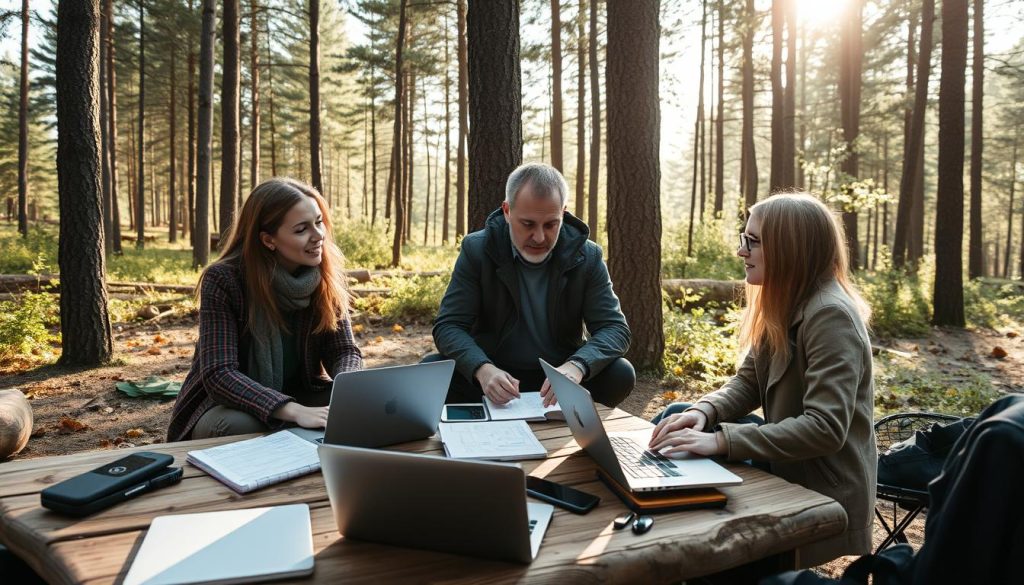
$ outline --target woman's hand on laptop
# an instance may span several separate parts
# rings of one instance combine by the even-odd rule
[[[272,412],[272,417],[288,422],[292,422],[303,428],[317,429],[326,427],[328,412],[328,407],[307,407],[293,401],[287,403],[276,409]]]
[[[577,384],[582,381],[583,373],[579,367],[570,362],[566,363],[555,369]],[[556,404],[557,398],[552,390],[550,380],[546,378],[540,390],[540,395],[543,400],[543,406],[546,407]]]
[[[486,363],[476,370],[475,376],[484,394],[495,404],[504,404],[513,399],[519,398],[519,380],[490,363]]]
[[[653,431],[649,445],[649,449],[656,450],[656,445],[663,442],[670,434],[685,429],[693,429],[699,431],[706,427],[707,419],[705,414],[698,410],[687,410],[683,412],[671,415],[662,419],[658,424]]]

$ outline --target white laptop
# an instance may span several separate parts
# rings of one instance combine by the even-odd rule
[[[427,438],[436,433],[455,365],[453,359],[436,362],[360,370],[339,373],[334,379],[326,428],[322,430],[295,428],[290,430],[297,435],[312,442],[365,447],[378,447]]]
[[[587,390],[566,377],[545,361],[540,361],[576,441],[605,471],[622,485],[637,492],[724,486],[740,484],[743,480],[709,458],[688,454],[669,457],[647,450],[653,426],[645,430],[609,433],[605,431],[601,419]]]
[[[536,557],[553,513],[553,506],[526,501],[525,472],[516,465],[480,461],[454,460],[436,456],[324,444],[318,447],[325,484],[339,532],[347,538],[503,560],[528,563]]]

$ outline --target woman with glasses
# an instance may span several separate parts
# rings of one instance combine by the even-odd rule
[[[361,368],[363,362],[348,319],[348,296],[341,252],[332,238],[327,202],[312,186],[289,178],[273,178],[257,186],[247,198],[228,234],[220,259],[206,268],[199,280],[199,337],[191,367],[177,398],[168,430],[168,441],[173,441],[260,432],[287,426],[324,428],[333,377],[340,372]]]
[[[747,303],[739,336],[746,355],[737,372],[723,387],[691,404],[673,404],[656,418],[650,449],[720,456],[732,461],[762,462],[776,475],[834,498],[844,507],[849,518],[846,533],[799,549],[797,563],[804,567],[820,564],[841,555],[870,553],[877,459],[872,423],[873,402],[872,355],[866,324],[871,311],[850,280],[844,232],[834,213],[819,200],[807,194],[777,194],[753,206],[737,251],[745,266]],[[764,412],[764,422],[748,422],[750,413],[759,408]]]

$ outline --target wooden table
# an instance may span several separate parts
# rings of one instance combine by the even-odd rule
[[[537,559],[529,566],[347,540],[338,534],[320,472],[241,496],[184,461],[187,451],[229,442],[237,437],[152,445],[130,449],[0,463],[0,541],[22,558],[50,583],[113,583],[123,579],[152,519],[159,515],[306,502],[310,505],[316,568],[313,577],[296,582],[446,582],[461,583],[538,582],[674,582],[714,573],[765,558],[792,564],[795,548],[842,532],[846,524],[845,510],[834,500],[746,465],[727,466],[745,480],[742,485],[723,489],[730,501],[724,509],[691,511],[657,515],[653,530],[642,536],[612,529],[612,519],[626,509],[595,476],[595,463],[579,449],[564,423],[533,423],[533,430],[549,451],[547,460],[522,462],[530,473],[574,486],[602,497],[601,505],[583,517],[557,508]],[[48,486],[133,451],[156,451],[170,454],[185,468],[184,481],[82,519],[67,518],[39,507],[39,492]],[[636,430],[650,424],[619,410],[601,409],[607,430]],[[438,453],[442,450],[437,438],[401,445],[407,451]]]

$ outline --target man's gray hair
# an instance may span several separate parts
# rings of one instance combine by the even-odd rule
[[[511,173],[506,184],[506,201],[510,208],[514,206],[516,196],[524,185],[531,184],[535,195],[542,196],[557,195],[561,208],[566,206],[568,194],[568,186],[562,174],[552,166],[541,163],[528,163],[520,166]]]

